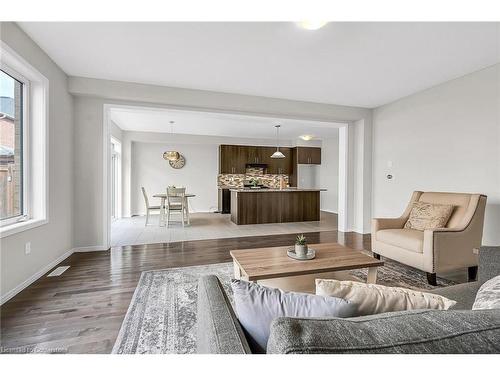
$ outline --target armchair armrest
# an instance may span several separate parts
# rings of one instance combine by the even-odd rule
[[[426,269],[431,269],[433,273],[455,268],[458,266],[467,267],[476,266],[478,263],[478,255],[473,253],[473,249],[480,245],[481,235],[476,232],[473,227],[464,229],[460,228],[439,228],[424,231],[423,250],[426,265]]]
[[[478,194],[471,202],[460,224],[454,227],[448,228],[439,228],[432,230],[425,230],[424,235],[423,250],[425,261],[425,269],[432,269],[432,273],[460,267],[469,267],[478,265],[478,257],[472,250],[481,246],[486,197]]]
[[[404,217],[400,217],[398,218],[373,218],[372,221],[372,234],[380,230],[389,229],[402,229],[407,219]]]
[[[414,202],[416,202],[422,193],[421,191],[414,191],[408,204],[405,210],[400,217],[396,218],[373,218],[372,222],[371,231],[373,237],[377,231],[387,229],[402,229],[407,221]]]

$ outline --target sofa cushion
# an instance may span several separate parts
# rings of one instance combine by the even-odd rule
[[[415,310],[409,311],[388,313],[363,317],[344,319],[333,318],[327,319],[278,318],[272,324],[267,353],[285,354],[372,353],[408,353],[412,354],[427,353],[500,353],[500,310],[489,310],[463,311]]]
[[[341,298],[350,301],[358,305],[358,311],[359,315],[369,315],[395,311],[423,309],[435,309],[446,310],[456,304],[456,302],[439,295],[397,287],[391,287],[374,284],[369,284],[353,281],[344,281],[321,279],[316,279],[316,295],[327,296]]]
[[[407,221],[405,224],[404,228],[409,229],[414,229],[422,231],[429,229],[436,229],[445,227],[453,211],[453,205],[443,204],[436,204],[418,201],[420,202],[414,202]]]
[[[233,280],[231,285],[233,289],[235,308],[238,319],[246,334],[253,352],[265,352],[270,331],[271,322],[278,317],[350,317],[356,315],[357,306],[340,298],[330,297],[323,297],[310,294],[286,292],[277,289],[264,287],[260,285],[239,280]]]
[[[478,290],[481,284],[477,282],[468,282],[432,290],[432,293],[440,295],[449,299],[457,301],[456,305],[449,308],[455,310],[471,310]]]
[[[419,230],[411,229],[384,229],[376,232],[376,239],[387,244],[403,248],[404,249],[419,253],[423,253],[423,246],[424,232]]]
[[[474,304],[473,305],[472,310],[485,309],[500,309],[500,275],[487,281],[482,285],[477,293]]]

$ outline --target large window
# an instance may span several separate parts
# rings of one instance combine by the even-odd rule
[[[47,78],[6,44],[0,40],[0,49],[2,56],[0,63],[0,238],[8,236],[43,225],[48,223],[48,149],[47,136],[48,132],[49,82]]]
[[[8,72],[2,69],[0,72],[0,220],[3,225],[27,219],[27,204],[24,197],[25,188],[24,165],[24,140],[25,136],[24,125],[24,104],[27,88],[21,77],[16,77],[13,72]]]

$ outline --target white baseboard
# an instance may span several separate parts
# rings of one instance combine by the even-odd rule
[[[322,211],[330,213],[338,214],[338,212],[333,210],[327,209],[320,209],[320,211]]]
[[[371,232],[370,230],[366,231],[365,231],[361,228],[352,228],[352,231],[356,233],[363,234],[370,234]]]
[[[41,269],[33,275],[20,284],[0,297],[0,305],[2,305],[41,277],[47,273],[61,262],[65,260],[68,257],[73,254],[74,250],[72,249],[66,252],[50,263]]]
[[[94,246],[80,247],[72,249],[74,253],[75,252],[86,252],[101,251],[105,251],[109,249],[109,248],[103,245],[96,245],[98,246]]]

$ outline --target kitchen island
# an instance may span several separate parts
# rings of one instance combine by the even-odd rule
[[[292,222],[313,221],[320,221],[320,191],[324,191],[324,189],[299,189],[295,188],[277,189],[263,189],[239,188],[231,190],[231,221],[238,225]]]

